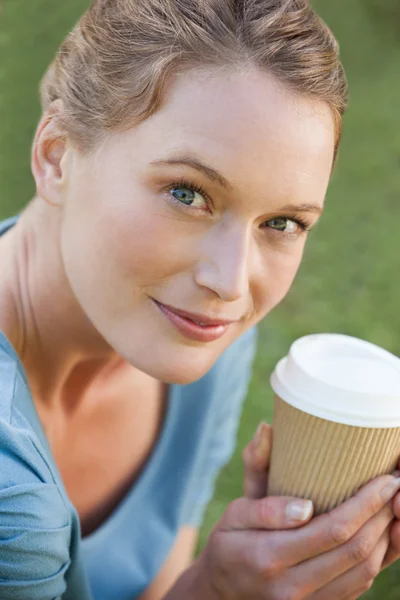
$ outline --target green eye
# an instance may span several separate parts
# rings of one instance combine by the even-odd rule
[[[179,188],[174,188],[171,192],[177,200],[178,200],[188,205],[191,205],[194,199],[195,192],[193,190],[189,190],[188,188],[181,187]]]
[[[186,186],[180,185],[182,186],[177,186],[171,189],[171,193],[175,199],[179,202],[191,207],[198,208],[204,208],[204,205],[208,205],[201,193],[196,190]]]
[[[267,222],[268,227],[280,231],[287,233],[296,233],[299,227],[299,225],[294,221],[290,219],[286,218],[277,218],[271,219]]]

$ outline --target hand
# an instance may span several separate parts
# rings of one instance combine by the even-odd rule
[[[200,597],[209,600],[287,600],[354,600],[369,588],[380,570],[389,545],[389,528],[394,516],[391,499],[400,487],[400,483],[390,475],[377,478],[364,487],[352,498],[329,513],[316,517],[308,524],[311,514],[301,516],[301,506],[306,509],[306,504],[293,498],[273,497],[259,498],[258,494],[265,495],[266,472],[271,444],[271,430],[266,424],[261,427],[263,439],[258,441],[267,451],[264,455],[264,468],[262,464],[261,452],[257,452],[256,441],[251,442],[243,454],[246,467],[245,492],[248,496],[232,502],[210,536],[208,543],[197,561],[197,568],[202,573],[198,578],[205,590]]]
[[[272,447],[272,442],[273,434],[272,427],[266,423],[261,423],[257,430],[255,437],[246,447],[243,452],[243,460],[245,467],[244,490],[244,495],[250,498],[261,498],[265,495],[265,491],[267,487],[269,460]],[[396,562],[400,559],[400,491],[394,497],[392,506],[395,518],[390,528],[390,543],[381,567],[382,571]],[[392,475],[396,477],[400,477],[400,470],[396,470]],[[396,468],[400,469],[400,460]]]
[[[390,545],[383,562],[382,571],[400,559],[400,493],[397,493],[393,501],[393,508],[395,519],[392,525],[390,532]],[[400,471],[396,471],[396,476],[400,476]],[[400,470],[400,460],[397,467]]]

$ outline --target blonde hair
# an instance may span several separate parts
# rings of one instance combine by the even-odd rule
[[[172,74],[197,67],[228,66],[243,68],[250,65],[268,72],[290,91],[325,102],[330,106],[335,122],[335,156],[341,139],[342,117],[347,105],[347,82],[339,57],[337,42],[329,29],[311,8],[307,0],[95,0],[62,44],[41,82],[42,111],[46,112],[53,101],[61,98],[64,108],[60,124],[83,151],[91,151],[111,131],[127,129],[152,115],[161,106],[165,85]]]

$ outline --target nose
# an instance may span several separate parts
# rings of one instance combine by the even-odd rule
[[[201,256],[196,266],[195,279],[197,285],[210,289],[224,301],[231,302],[244,297],[248,294],[251,270],[252,235],[250,230],[244,226],[222,224],[203,241]]]

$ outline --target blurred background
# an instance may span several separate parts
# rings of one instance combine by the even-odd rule
[[[310,236],[304,262],[289,296],[260,326],[259,346],[250,391],[243,413],[235,456],[219,478],[215,497],[209,506],[201,534],[200,550],[214,524],[232,499],[242,495],[242,478],[241,451],[252,437],[259,421],[272,419],[272,396],[269,386],[269,376],[277,360],[286,353],[292,341],[302,335],[318,332],[339,332],[364,338],[400,355],[400,79],[400,1],[394,0],[314,0],[313,5],[330,26],[338,39],[350,86],[350,108],[345,119],[343,141],[338,162],[328,195],[324,218]],[[40,113],[38,97],[38,82],[60,42],[88,4],[88,0],[0,0],[0,219],[17,213],[33,196],[34,188],[29,166],[31,142]],[[400,598],[400,564],[384,572],[364,598],[392,600]]]

